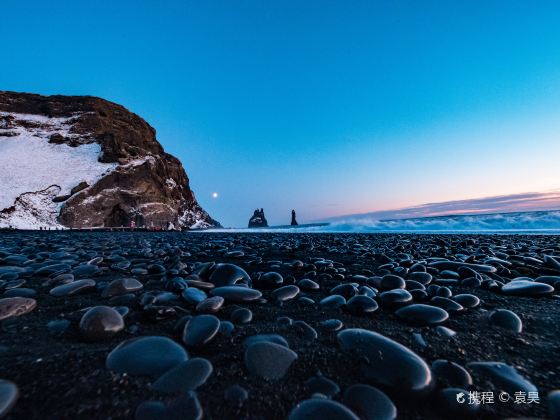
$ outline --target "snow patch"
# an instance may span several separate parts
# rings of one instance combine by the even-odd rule
[[[63,228],[57,221],[59,210],[58,204],[53,202],[53,198],[60,194],[60,187],[53,185],[43,190],[34,192],[24,193],[17,198],[13,207],[0,212],[0,228],[6,228],[10,227],[18,229],[36,229],[48,227],[53,228]]]
[[[18,196],[27,201],[26,208],[35,207],[32,213],[43,223],[50,220],[50,226],[57,226],[56,219],[51,217],[53,213],[58,214],[61,204],[49,202],[43,192],[54,185],[59,189],[57,195],[65,195],[70,194],[71,189],[83,181],[92,186],[100,179],[115,169],[119,165],[115,163],[102,163],[98,161],[101,151],[100,145],[96,143],[83,144],[73,147],[63,144],[50,144],[49,139],[54,133],[69,138],[83,138],[83,135],[70,134],[70,129],[80,114],[65,118],[49,118],[45,116],[0,112],[0,117],[13,117],[14,127],[0,129],[0,207],[0,211],[15,205]],[[31,200],[30,196],[22,194],[36,192],[35,199]],[[1,136],[7,132],[16,133],[12,137]]]

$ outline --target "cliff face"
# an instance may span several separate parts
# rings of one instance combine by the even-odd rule
[[[99,98],[84,96],[46,96],[0,91],[0,183],[5,187],[0,194],[0,227],[37,228],[41,226],[91,227],[128,226],[131,220],[146,226],[164,226],[169,222],[182,228],[200,228],[219,226],[198,204],[190,187],[187,175],[179,160],[165,152],[156,138],[155,130],[143,119],[119,105]]]

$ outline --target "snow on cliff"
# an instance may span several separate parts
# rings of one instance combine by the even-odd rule
[[[69,132],[75,117],[65,118],[49,118],[45,116],[0,112],[0,117],[12,117],[16,123],[13,128],[0,127],[0,211],[12,208],[9,220],[0,214],[0,228],[10,226],[22,229],[36,229],[44,222],[43,226],[58,227],[56,217],[61,205],[51,202],[55,195],[70,195],[70,190],[84,180],[90,186],[116,168],[118,164],[97,162],[101,151],[100,145],[96,143],[82,144],[72,147],[66,144],[53,144],[48,141],[54,133],[69,138],[76,136]]]

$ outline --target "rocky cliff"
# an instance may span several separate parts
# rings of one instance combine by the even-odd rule
[[[0,91],[0,227],[32,228],[65,226],[74,228],[128,226],[132,220],[138,225],[163,227],[169,222],[181,228],[205,228],[219,225],[198,204],[190,187],[186,172],[178,159],[165,152],[156,138],[156,132],[146,121],[119,105],[99,98],[86,96],[48,96]]]

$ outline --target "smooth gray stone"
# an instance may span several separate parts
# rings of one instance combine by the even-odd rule
[[[441,271],[447,270],[456,271],[462,267],[466,267],[480,273],[493,273],[497,271],[495,267],[487,265],[477,264],[473,264],[461,262],[451,261],[438,261],[429,264],[430,266],[435,268]]]
[[[431,298],[429,302],[433,305],[439,307],[452,314],[457,313],[464,312],[465,308],[457,302],[446,297],[436,296]]]
[[[212,315],[198,315],[189,320],[185,325],[183,333],[183,341],[187,347],[199,347],[204,345],[211,341],[217,333],[220,327],[220,320],[216,317]]]
[[[433,384],[431,372],[426,362],[410,349],[378,333],[362,329],[345,329],[337,334],[337,339],[342,349],[353,353],[360,357],[365,357],[368,362],[361,368],[365,378],[371,381],[376,385],[400,395],[423,396],[429,393]]]
[[[0,418],[2,418],[8,414],[15,404],[19,396],[19,391],[17,386],[13,383],[9,381],[0,379]]]
[[[76,281],[58,286],[51,289],[49,293],[53,296],[58,297],[66,296],[70,296],[88,291],[89,291],[95,287],[96,283],[93,279],[83,279],[81,280],[76,280]]]
[[[315,304],[315,301],[312,299],[306,296],[300,296],[297,301],[305,305],[311,306]]]
[[[444,326],[437,326],[435,329],[438,334],[447,337],[452,337],[456,335],[457,333],[453,330]]]
[[[517,314],[509,310],[505,309],[498,309],[490,313],[488,317],[489,323],[494,326],[501,328],[517,333],[521,333],[523,326],[522,321]]]
[[[464,307],[470,309],[478,307],[480,303],[480,299],[476,296],[471,294],[461,294],[453,296],[453,300],[455,301]]]
[[[213,313],[218,312],[224,303],[224,298],[220,296],[213,296],[202,301],[198,303],[196,307],[196,311],[206,313]]]
[[[293,409],[289,415],[288,420],[313,420],[317,419],[332,420],[361,420],[349,408],[337,402],[323,398],[311,398],[300,403]]]
[[[188,289],[183,290],[182,295],[183,299],[188,303],[195,305],[196,305],[203,301],[207,298],[207,296],[205,292],[197,288],[193,287],[186,288]]]
[[[185,392],[190,390],[194,390],[204,384],[213,372],[213,366],[207,359],[201,358],[192,358],[170,369],[154,382],[151,387],[158,392],[173,393]]]
[[[308,291],[318,290],[320,289],[320,285],[314,281],[310,279],[304,278],[299,281],[297,285],[301,290]]]
[[[184,348],[172,340],[166,337],[156,336],[146,336],[127,340],[122,342],[109,353],[106,360],[106,366],[108,369],[118,373],[125,373],[133,375],[142,375],[159,376],[168,370],[188,359],[188,355]]]
[[[210,293],[214,296],[220,296],[224,298],[226,302],[239,303],[251,302],[259,299],[262,297],[262,293],[260,291],[246,287],[238,286],[225,286],[212,289]]]
[[[412,295],[407,290],[403,289],[394,289],[388,291],[382,292],[379,296],[379,298],[383,304],[390,306],[394,305],[395,306],[401,306],[412,302]]]
[[[535,282],[548,284],[552,286],[557,290],[560,290],[560,276],[541,276],[537,278],[536,277]]]
[[[444,309],[434,306],[422,304],[414,304],[398,309],[395,313],[398,318],[409,324],[417,326],[432,326],[440,324],[444,322],[449,318],[449,314]]]
[[[23,297],[8,297],[0,299],[0,320],[8,319],[8,318],[20,316],[28,313],[32,311],[36,308],[37,304],[36,300],[31,298]]]
[[[503,294],[515,296],[536,297],[546,296],[552,294],[554,291],[554,287],[548,284],[531,281],[523,280],[517,280],[506,284],[502,286],[501,290]]]
[[[123,294],[132,293],[143,289],[143,284],[135,278],[122,278],[112,281],[103,291],[101,296],[105,298]]]
[[[361,295],[356,295],[349,299],[346,304],[345,309],[350,313],[356,315],[361,315],[370,314],[374,312],[378,309],[378,305],[376,301],[371,298],[367,296]]]
[[[237,265],[226,263],[221,264],[217,264],[214,268],[208,280],[209,282],[214,284],[217,287],[235,285],[240,285],[251,286],[251,279],[247,272]]]
[[[282,302],[290,300],[297,296],[301,290],[297,286],[293,285],[287,285],[282,287],[281,287],[272,291],[271,295],[273,299],[279,302]]]
[[[473,362],[467,364],[467,368],[473,370],[486,377],[498,387],[499,387],[513,396],[515,392],[523,391],[524,392],[538,392],[537,388],[530,382],[524,378],[517,372],[515,368],[504,363],[498,362]]]
[[[123,318],[117,310],[107,306],[97,306],[88,310],[82,317],[79,324],[79,327],[82,337],[87,340],[93,341],[104,340],[110,338],[124,329],[125,325]]]
[[[238,308],[231,313],[230,320],[235,324],[239,325],[246,324],[250,322],[251,322],[253,315],[251,311],[249,309],[245,308]]]
[[[466,369],[458,364],[447,360],[439,359],[433,362],[431,368],[433,375],[440,385],[447,387],[469,388],[473,384],[472,377]]]
[[[391,399],[384,393],[380,390],[372,386],[363,384],[354,384],[345,390],[343,402],[347,406],[363,420],[394,420],[397,416],[397,410]]]
[[[322,321],[320,324],[321,328],[322,328],[328,331],[339,331],[344,325],[341,320],[335,319],[327,319],[329,320]]]
[[[432,280],[432,276],[430,273],[424,272],[411,272],[413,273],[409,273],[407,278],[410,280],[413,280],[418,282],[424,285],[425,286],[429,284]]]
[[[245,353],[245,363],[247,368],[250,373],[266,379],[275,380],[279,379],[285,376],[288,370],[292,364],[298,357],[296,353],[285,346],[266,341],[257,342],[247,346]]]
[[[380,282],[381,289],[386,291],[396,289],[404,289],[406,285],[405,281],[402,277],[392,274],[388,274],[383,276]]]
[[[37,293],[35,289],[25,288],[13,288],[15,289],[10,289],[3,293],[3,297],[24,297],[31,298],[36,297]]]
[[[232,332],[235,330],[235,326],[229,321],[220,321],[220,327],[218,331],[218,333],[224,336],[231,336]]]
[[[346,304],[346,300],[343,296],[339,295],[330,295],[319,302],[320,305],[326,307],[332,308],[336,308],[340,307],[345,304]]]
[[[256,283],[256,287],[263,289],[273,289],[283,284],[284,280],[281,274],[274,272],[267,272],[262,275]]]

